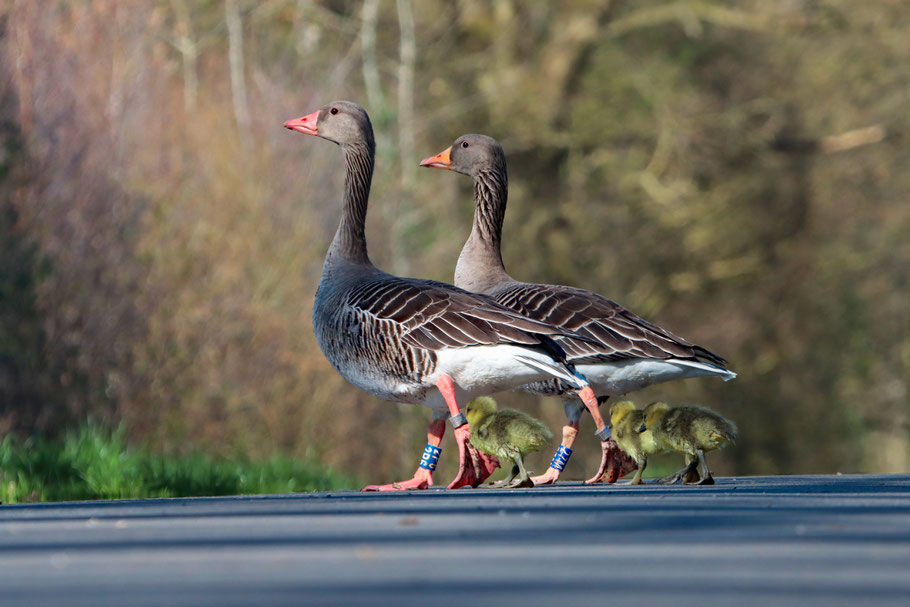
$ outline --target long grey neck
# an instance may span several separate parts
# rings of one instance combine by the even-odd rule
[[[368,256],[365,235],[365,221],[373,171],[375,146],[371,140],[342,146],[345,166],[344,197],[343,214],[336,233],[327,253],[326,263],[339,259],[352,263],[370,266],[372,265]]]
[[[475,210],[472,231],[462,250],[457,263],[454,278],[456,286],[475,292],[486,292],[505,282],[513,282],[504,267],[501,255],[501,235],[507,200],[508,179],[505,167],[497,167],[496,169],[484,170],[475,175]]]

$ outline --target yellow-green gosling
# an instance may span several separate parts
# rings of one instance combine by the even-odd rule
[[[511,409],[497,409],[496,401],[489,397],[479,397],[469,402],[464,411],[471,428],[471,443],[479,450],[489,455],[512,460],[514,465],[508,477],[493,486],[533,487],[534,484],[524,466],[523,457],[553,440],[552,432],[540,421],[522,412]],[[513,482],[516,475],[520,478]]]
[[[620,448],[628,454],[637,463],[637,469],[635,474],[628,484],[633,485],[642,484],[642,474],[647,464],[648,457],[665,450],[655,441],[651,430],[638,431],[644,420],[644,411],[637,408],[633,401],[621,401],[612,405],[610,409],[610,420],[613,436]]]
[[[656,444],[664,449],[686,454],[688,466],[660,482],[677,482],[684,478],[689,482],[694,481],[699,473],[701,479],[697,484],[715,484],[706,463],[704,453],[722,448],[729,443],[735,443],[738,432],[736,424],[710,409],[695,405],[671,407],[664,402],[654,402],[644,409],[644,422],[639,428],[640,432],[650,431]]]

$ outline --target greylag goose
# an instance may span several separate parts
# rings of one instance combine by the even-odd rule
[[[365,110],[354,102],[336,101],[302,118],[286,121],[286,128],[332,141],[342,148],[345,173],[342,219],[327,253],[313,309],[313,326],[320,348],[333,367],[351,384],[384,400],[426,405],[435,415],[428,429],[428,443],[414,477],[400,483],[367,486],[365,490],[425,489],[431,485],[448,411],[459,448],[460,470],[448,488],[479,485],[495,470],[499,461],[478,452],[469,442],[469,427],[457,403],[529,383],[557,379],[580,390],[581,397],[596,406],[596,397],[586,381],[565,363],[564,353],[549,336],[567,333],[543,322],[529,319],[482,296],[439,282],[397,277],[377,269],[368,258],[365,236],[365,218],[374,165],[375,144],[371,123]]]
[[[726,361],[704,348],[684,340],[636,315],[618,304],[596,293],[575,287],[518,282],[507,273],[501,257],[501,235],[507,200],[508,183],[505,156],[499,142],[485,135],[469,134],[459,138],[446,150],[421,162],[421,166],[448,169],[471,176],[474,180],[475,210],[472,231],[460,254],[455,271],[455,285],[470,291],[488,295],[501,304],[526,316],[586,336],[587,342],[561,335],[555,339],[568,354],[568,359],[589,382],[602,403],[610,396],[625,394],[654,384],[677,379],[704,376],[719,376],[727,381],[737,375],[724,367]],[[593,413],[591,407],[577,399],[575,389],[559,380],[550,380],[521,387],[533,393],[562,396],[568,423],[563,429],[563,440],[546,473],[533,478],[536,485],[556,482],[570,454],[584,407]],[[598,413],[594,420],[602,443],[602,459],[597,474],[586,482],[615,481],[624,460],[615,442],[605,433]]]

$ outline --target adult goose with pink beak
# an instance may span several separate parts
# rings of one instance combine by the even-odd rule
[[[458,138],[450,148],[421,162],[421,166],[446,169],[471,176],[474,181],[475,210],[472,231],[459,256],[454,277],[456,286],[489,296],[498,303],[522,315],[586,337],[581,341],[571,336],[556,336],[555,341],[565,350],[569,362],[587,379],[601,402],[614,395],[619,395],[671,380],[716,375],[726,381],[737,375],[724,367],[726,360],[643,319],[620,305],[596,293],[575,287],[519,282],[506,273],[501,254],[502,228],[506,209],[508,184],[505,155],[500,144],[493,138],[478,134],[468,134]],[[587,408],[593,415],[602,447],[601,463],[596,474],[585,482],[615,481],[622,473],[633,470],[635,465],[601,429],[600,415],[576,389],[558,378],[527,384],[521,389],[535,393],[561,396],[569,423],[563,429],[563,440],[546,473],[532,478],[536,485],[556,482],[571,452],[582,412]]]
[[[567,336],[569,332],[541,321],[527,318],[485,297],[439,282],[393,276],[376,268],[368,258],[365,234],[365,220],[374,164],[375,143],[372,126],[366,111],[354,102],[336,101],[302,118],[286,121],[285,128],[331,141],[341,146],[345,176],[341,219],[325,260],[313,310],[313,326],[320,348],[333,367],[350,383],[384,400],[425,405],[435,414],[428,430],[428,443],[414,476],[404,482],[366,486],[364,490],[424,489],[433,485],[433,475],[447,416],[452,423],[459,448],[459,472],[448,488],[480,485],[495,469],[499,461],[476,450],[470,443],[470,429],[458,405],[473,398],[535,382],[559,380],[577,390],[580,398],[596,404],[596,399],[586,380],[565,362],[565,354],[550,336]]]

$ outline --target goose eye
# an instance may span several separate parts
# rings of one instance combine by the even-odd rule
[[[466,141],[465,140],[462,144],[462,148],[468,148],[469,146],[468,142]]]
[[[336,107],[332,107],[330,111],[331,114],[334,115],[338,113],[338,109]]]

